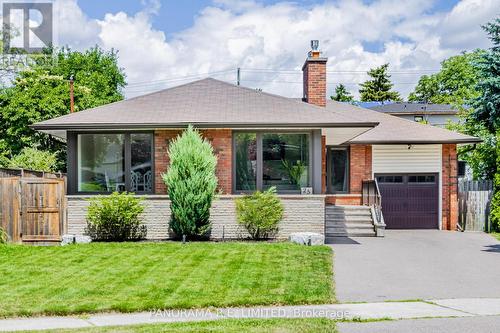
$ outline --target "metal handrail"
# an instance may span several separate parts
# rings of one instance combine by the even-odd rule
[[[381,204],[382,199],[379,188],[378,183],[376,179],[372,180],[362,180],[362,204],[368,206],[373,206],[375,213],[376,220],[377,224],[382,224],[382,202]]]

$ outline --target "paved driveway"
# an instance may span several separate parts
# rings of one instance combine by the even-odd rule
[[[500,297],[500,243],[491,236],[483,233],[466,233],[431,230],[387,230],[384,238],[367,237],[337,239],[333,246],[335,254],[335,278],[337,299],[341,302],[399,300],[486,297]]]

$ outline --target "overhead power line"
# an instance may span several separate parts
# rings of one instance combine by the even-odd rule
[[[273,69],[251,68],[241,68],[242,71],[259,72],[283,73],[289,73],[293,74],[295,73],[300,74],[303,72],[299,69]],[[437,72],[441,69],[403,69],[399,70],[388,70],[388,73],[399,74],[404,74],[411,73],[411,74],[432,73]],[[328,70],[327,73],[367,73],[370,69],[364,70]]]
[[[172,82],[186,80],[191,78],[195,78],[204,76],[208,76],[227,73],[231,73],[236,69],[228,69],[226,70],[216,71],[196,74],[192,74],[190,75],[173,77],[162,79],[148,81],[136,82],[128,84],[127,86],[130,87],[146,85],[157,84]]]
[[[237,75],[237,68],[232,68],[230,69],[201,73],[182,76],[172,77],[161,79],[148,81],[134,82],[127,85],[126,89],[138,87],[143,87],[155,85],[159,85],[167,83],[199,78],[205,76],[211,76],[233,74]],[[243,72],[249,72],[266,74],[287,75],[301,75],[302,71],[299,69],[274,69],[252,68],[240,68],[240,74]],[[391,75],[423,75],[433,73],[439,71],[439,69],[418,69],[412,70],[399,70],[387,71]],[[330,74],[366,74],[367,70],[330,70],[325,73]],[[248,81],[241,74],[240,79],[242,81]],[[414,84],[412,83],[399,83],[402,84]],[[289,83],[295,83],[294,81]]]

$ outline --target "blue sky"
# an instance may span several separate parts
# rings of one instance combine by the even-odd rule
[[[153,17],[152,22],[154,27],[164,32],[169,36],[173,33],[183,30],[192,26],[196,15],[204,8],[213,4],[213,1],[207,0],[191,0],[187,1],[177,0],[160,0],[161,6],[158,14]],[[144,6],[144,2],[140,0],[78,0],[78,4],[89,17],[96,19],[102,19],[106,13],[115,13],[121,11],[131,15],[141,10]],[[445,11],[449,10],[459,1],[451,0],[436,1],[429,12]],[[315,4],[320,4],[333,1],[302,0],[304,1],[289,1],[299,3],[301,6],[308,7]],[[279,0],[264,0],[258,2],[266,5],[279,3]],[[368,42],[367,46],[377,51],[381,46],[378,44],[372,46]],[[370,3],[374,1],[362,1],[365,3]]]
[[[242,84],[252,88],[260,88],[265,91],[295,97],[300,96],[302,87],[300,69],[308,50],[310,39],[320,39],[320,48],[328,58],[328,90],[333,91],[336,84],[343,83],[356,96],[360,83],[366,80],[366,70],[389,62],[395,88],[404,96],[411,92],[422,74],[437,70],[444,59],[462,52],[488,47],[489,43],[480,26],[498,15],[500,0],[347,0],[324,1],[232,0],[163,1],[158,0],[56,0],[60,5],[59,39],[61,44],[77,49],[84,49],[97,44],[106,49],[119,50],[119,65],[124,69],[129,84],[125,91],[128,97],[183,83],[208,76],[234,83],[237,66],[242,68]],[[259,72],[251,69],[267,69]]]

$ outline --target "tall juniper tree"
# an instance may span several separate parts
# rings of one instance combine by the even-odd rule
[[[170,165],[167,171],[162,177],[167,187],[170,200],[171,216],[170,227],[177,238],[194,238],[205,237],[209,234],[211,225],[210,220],[210,208],[215,195],[218,181],[216,175],[217,158],[214,154],[213,148],[209,141],[203,138],[199,132],[190,125],[183,133],[170,143],[168,151]]]
[[[359,90],[361,101],[366,102],[375,101],[379,101],[383,102],[388,101],[401,101],[401,97],[397,91],[392,90],[393,84],[390,80],[390,76],[388,73],[388,69],[389,63],[383,65],[376,68],[371,69],[366,73],[372,78],[359,85],[362,87]]]

